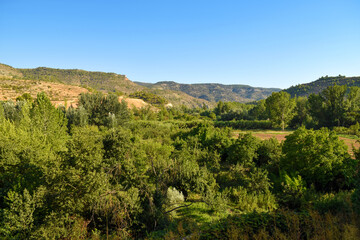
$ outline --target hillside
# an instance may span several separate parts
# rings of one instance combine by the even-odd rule
[[[11,84],[11,88],[18,88],[16,94],[20,95],[25,91],[30,91],[35,95],[40,89],[44,90],[42,86],[37,89],[24,87],[30,84],[24,81],[34,81],[39,84],[46,85],[47,91],[56,98],[56,102],[60,97],[55,94],[65,95],[67,94],[65,89],[69,89],[75,86],[84,89],[94,89],[98,91],[119,93],[126,96],[135,92],[144,91],[150,92],[165,98],[172,106],[177,106],[184,105],[188,107],[198,107],[203,105],[214,106],[217,101],[225,101],[249,102],[265,98],[275,91],[280,91],[280,89],[274,88],[260,88],[243,85],[204,84],[181,84],[173,82],[159,82],[155,84],[130,81],[125,75],[113,73],[98,72],[75,69],[57,69],[44,67],[40,67],[32,69],[16,68],[0,63],[0,79],[8,82],[1,83],[6,87],[1,87],[2,92],[10,95],[3,95],[2,98],[12,99],[15,94],[5,90],[7,85]],[[51,89],[51,83],[56,83],[71,86],[63,88],[64,93],[57,93],[57,88]],[[70,94],[72,99],[75,97]]]
[[[57,69],[42,67],[32,69],[17,69],[23,76],[24,79],[48,81],[80,86],[90,87],[94,89],[114,92],[119,91],[117,92],[130,93],[136,91],[142,90],[144,87],[138,85],[129,80],[125,75],[117,74],[113,73],[97,72],[74,69]]]
[[[212,103],[205,100],[192,97],[183,92],[168,90],[154,90],[137,84],[131,81],[124,75],[112,73],[96,72],[74,69],[57,69],[42,67],[31,69],[18,69],[4,64],[0,64],[0,100],[10,99],[14,99],[23,93],[28,92],[35,96],[38,92],[43,91],[47,93],[54,102],[64,102],[65,98],[68,101],[75,101],[80,92],[88,91],[87,89],[93,89],[105,92],[116,92],[128,95],[134,92],[141,91],[146,91],[154,93],[167,99],[172,106],[177,106],[184,105],[188,107],[198,107],[204,105],[212,106]],[[77,90],[82,89],[81,91]]]
[[[78,96],[82,93],[88,92],[88,90],[84,88],[76,86],[72,86],[64,84],[58,83],[39,81],[32,80],[14,79],[10,79],[0,78],[0,101],[9,100],[15,100],[16,98],[24,93],[29,93],[34,98],[36,97],[37,93],[44,92],[48,95],[54,105],[60,105],[75,106],[78,100]]]
[[[284,90],[284,91],[289,93],[292,97],[297,96],[308,96],[313,93],[317,94],[326,88],[335,84],[338,85],[346,85],[350,87],[352,86],[356,86],[360,87],[360,77],[347,77],[339,75],[340,76],[332,77],[322,77],[315,81],[309,83],[296,85]]]
[[[258,100],[263,99],[270,95],[272,92],[276,92],[282,90],[277,88],[265,88],[253,87],[246,85],[227,85],[210,83],[208,84],[181,84],[174,82],[167,82],[160,82],[153,84],[136,82],[137,84],[148,87],[152,89],[161,90],[171,90],[180,91],[185,93],[193,97],[206,100],[210,102],[227,101],[245,102],[249,102]]]

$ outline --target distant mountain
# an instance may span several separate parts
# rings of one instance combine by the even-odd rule
[[[180,91],[185,93],[193,97],[206,100],[210,102],[227,101],[245,102],[249,102],[258,100],[263,99],[269,96],[273,92],[277,92],[281,90],[277,88],[267,88],[253,87],[246,85],[226,85],[214,83],[202,84],[182,84],[170,81],[164,81],[153,84],[138,82],[134,82],[140,85],[151,89],[162,90],[171,90]]]
[[[330,86],[333,86],[334,84],[339,85],[346,85],[349,87],[353,86],[357,86],[360,87],[360,77],[347,77],[339,75],[340,76],[332,77],[322,77],[315,81],[309,83],[296,85],[284,90],[284,91],[289,93],[292,97],[297,96],[308,96],[313,93],[317,94],[324,90],[325,89]]]

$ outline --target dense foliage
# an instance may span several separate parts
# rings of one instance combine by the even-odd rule
[[[261,140],[248,133],[234,135],[233,128],[260,128],[264,126],[311,125],[318,127],[351,124],[358,127],[359,114],[358,89],[352,88],[347,92],[335,85],[319,95],[312,97],[321,106],[316,113],[309,100],[304,98],[290,99],[287,93],[275,93],[267,100],[249,104],[240,104],[219,102],[215,109],[168,108],[129,110],[124,102],[120,103],[117,96],[98,93],[80,95],[78,108],[55,108],[45,94],[39,94],[36,99],[21,97],[15,102],[8,101],[0,103],[0,238],[5,239],[278,239],[356,239],[360,237],[359,221],[360,207],[359,171],[360,149],[354,149],[354,157],[350,155],[344,142],[340,141],[335,131],[324,128],[317,130],[301,127],[287,136],[285,142],[279,142],[275,139]],[[320,117],[322,111],[326,114],[327,122]],[[285,117],[278,118],[283,112]]]
[[[180,91],[185,93],[193,97],[203,99],[212,102],[225,101],[242,102],[246,102],[258,100],[265,98],[275,91],[276,92],[281,90],[277,88],[265,88],[253,87],[246,85],[226,85],[213,83],[201,84],[183,84],[170,81],[163,81],[153,84],[136,82],[139,84],[150,88],[151,89],[160,89],[167,90]]]
[[[337,85],[345,85],[351,87],[353,86],[360,87],[360,77],[347,77],[341,75],[337,76],[333,76],[335,77],[328,76],[324,76],[315,81],[309,83],[296,85],[284,90],[288,93],[293,97],[308,96],[311,94],[317,94],[321,92],[325,89],[336,84]]]
[[[149,92],[143,91],[140,91],[132,93],[129,96],[133,98],[136,98],[141,99],[148,103],[152,104],[156,106],[162,106],[167,103],[168,103],[166,99],[155,94]]]

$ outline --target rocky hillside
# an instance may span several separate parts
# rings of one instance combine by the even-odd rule
[[[273,92],[277,92],[281,90],[277,88],[265,88],[253,87],[246,85],[228,85],[209,83],[211,84],[181,84],[174,82],[169,82],[159,82],[154,84],[135,82],[138,84],[147,87],[151,89],[160,90],[171,90],[180,91],[185,93],[193,97],[206,100],[210,102],[226,101],[245,102],[249,102],[258,100],[263,99],[270,95]]]

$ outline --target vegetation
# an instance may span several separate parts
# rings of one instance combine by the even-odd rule
[[[127,79],[125,75],[121,75],[113,73],[95,72],[73,69],[57,69],[42,67],[32,69],[17,69],[22,75],[24,79],[57,82],[80,86],[86,86],[95,89],[115,92],[116,91],[125,92],[130,93],[128,92],[136,91],[142,89],[141,87],[133,83]]]
[[[360,138],[360,91],[358,87],[332,85],[319,92],[303,97],[290,98],[290,94],[283,92],[272,93],[267,99],[248,103],[218,101],[213,108],[206,104],[196,107],[166,105],[168,100],[151,92],[138,90],[131,96],[141,98],[150,103],[147,107],[129,109],[124,102],[119,102],[118,93],[97,91],[80,93],[77,106],[55,107],[44,92],[33,95],[8,83],[13,78],[26,78],[30,76],[60,76],[43,80],[49,81],[70,78],[85,74],[78,70],[72,70],[46,75],[47,69],[39,69],[33,73],[26,72],[16,75],[17,70],[7,66],[0,68],[9,73],[3,83],[12,91],[18,90],[19,94],[12,100],[0,102],[0,239],[360,239],[360,233],[360,168],[360,148],[354,147],[350,152],[345,142],[339,139],[339,134],[350,136],[354,142]],[[244,129],[286,129],[286,136],[282,142],[272,138],[262,140]],[[113,76],[93,74],[94,82]]]
[[[353,86],[360,87],[360,77],[347,77],[340,75],[339,76],[331,77],[328,76],[322,77],[315,81],[305,84],[301,84],[294,86],[291,87],[283,91],[285,91],[289,93],[292,97],[299,96],[297,97],[304,96],[308,96],[311,94],[317,94],[324,90],[325,89],[330,86],[337,85],[345,85],[350,87]]]
[[[169,102],[165,99],[164,98],[152,93],[143,91],[138,91],[140,92],[135,92],[129,95],[130,97],[135,98],[141,99],[148,103],[149,103],[155,106],[162,106]]]
[[[233,85],[211,84],[181,84],[173,82],[160,82],[153,84],[149,84],[147,83],[135,82],[140,85],[145,86],[151,89],[158,89],[180,91],[185,93],[193,97],[203,99],[212,102],[224,101],[229,102],[249,102],[266,98],[268,96],[273,92],[281,91],[280,89],[274,88],[258,88],[245,85]]]
[[[272,93],[272,95],[271,96],[267,98],[265,103],[269,118],[273,122],[275,126],[280,126],[283,131],[288,124],[288,122],[292,119],[292,115],[294,107],[295,107],[294,102],[290,97],[289,93],[284,92],[281,92],[277,93]]]
[[[355,149],[353,157],[349,155],[347,147],[337,136],[337,132],[324,128],[317,130],[301,127],[289,134],[283,143],[275,139],[261,140],[248,133],[233,137],[233,128],[253,128],[267,126],[282,126],[288,124],[312,124],[319,129],[326,122],[330,128],[340,124],[335,130],[357,133],[358,123],[357,89],[353,88],[348,91],[334,86],[319,95],[313,95],[322,106],[317,115],[312,114],[310,100],[302,98],[290,99],[286,93],[275,93],[265,101],[249,104],[219,102],[214,109],[202,108],[170,108],[129,110],[124,102],[120,103],[116,95],[97,93],[83,93],[79,98],[79,107],[55,108],[44,93],[39,94],[33,99],[28,93],[18,97],[16,102],[6,101],[0,103],[0,236],[4,239],[236,239],[356,239],[360,237],[359,220],[359,183],[360,149]],[[278,106],[286,106],[287,117],[276,120],[272,111],[280,113],[284,110]],[[333,120],[321,120],[321,111],[330,112]],[[352,128],[345,128],[351,121],[357,121]],[[270,120],[261,120],[268,116]],[[328,97],[334,95],[339,98]]]

